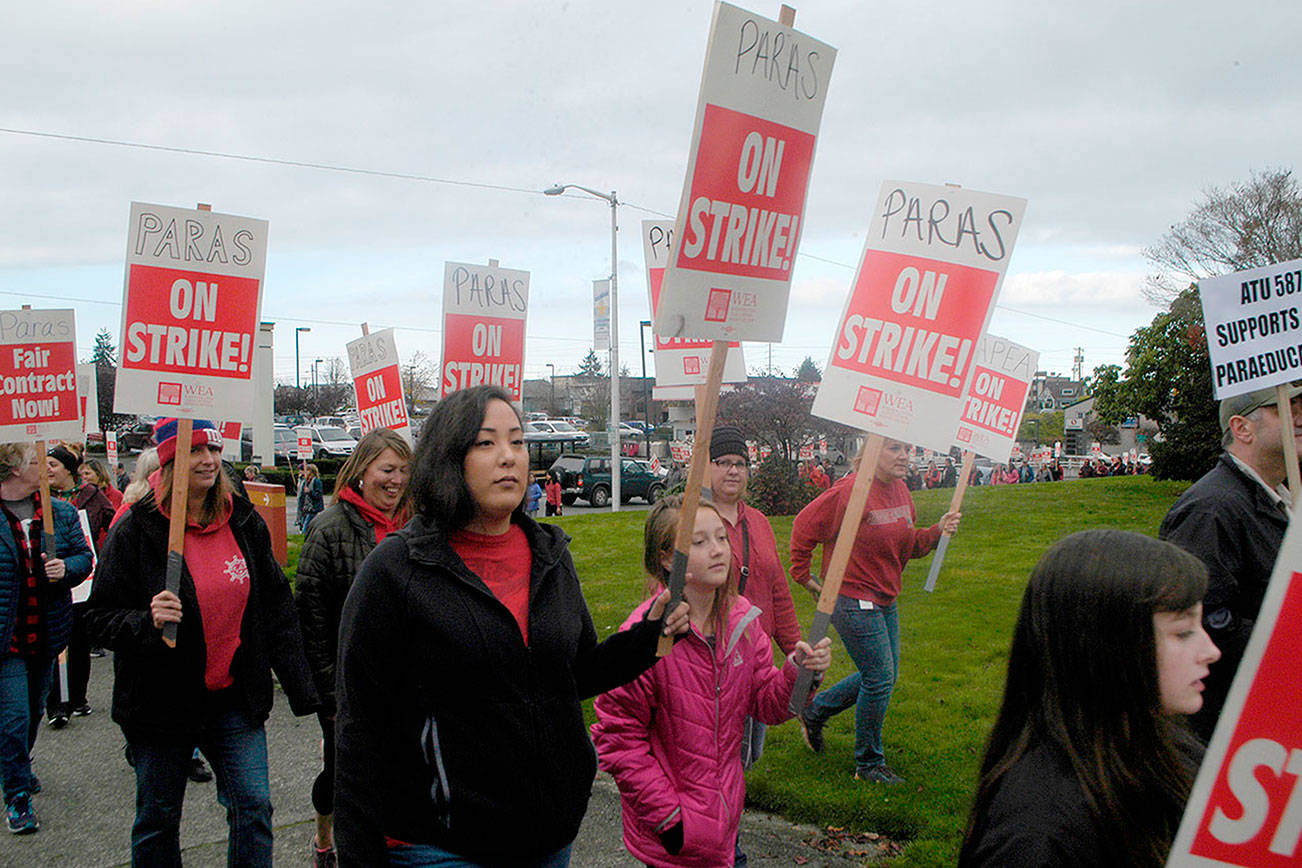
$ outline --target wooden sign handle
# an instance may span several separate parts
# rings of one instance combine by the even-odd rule
[[[728,342],[716,339],[712,345],[706,384],[697,388],[696,407],[696,430],[687,482],[675,537],[673,558],[669,583],[670,597],[665,611],[666,615],[674,610],[682,599],[688,556],[690,550],[696,513],[709,457],[710,446],[724,369],[728,352]],[[672,651],[674,640],[672,636],[661,636],[656,655],[663,658]]]
[[[182,418],[178,420],[176,447],[171,493],[168,544],[165,579],[165,590],[179,596],[183,559],[184,541],[187,521],[191,442],[193,430],[193,419]],[[163,641],[169,647],[176,647],[177,622],[166,622],[163,628]]]
[[[962,464],[955,490],[950,503],[948,512],[956,512],[960,510],[962,502],[974,464],[976,454],[971,451],[964,451]],[[932,560],[925,586],[926,592],[933,592],[937,581],[940,570],[945,558],[951,534],[942,533]]]
[[[47,558],[57,558],[57,542],[54,530],[54,510],[52,505],[47,452],[47,441],[38,439],[35,444],[36,454],[33,460],[38,461],[40,498],[42,506],[42,533],[43,547]]]
[[[853,546],[865,509],[884,439],[880,434],[869,434],[855,469],[856,475],[838,533],[807,639],[812,647],[826,636]],[[802,668],[798,676],[789,707],[797,715],[803,710],[812,686],[813,672]]]

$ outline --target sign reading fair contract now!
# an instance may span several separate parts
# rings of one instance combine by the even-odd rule
[[[1302,527],[1291,523],[1284,539],[1253,632],[1203,761],[1167,864],[1171,866],[1242,866],[1246,868],[1280,868],[1302,864],[1302,671]]]
[[[655,316],[655,333],[663,338],[684,337],[725,340],[781,341],[793,266],[800,236],[816,139],[836,52],[834,48],[784,25],[726,3],[716,3],[685,180],[675,225],[675,243]]]
[[[1302,259],[1199,281],[1199,293],[1203,309],[1214,393],[1219,400],[1302,378]]]
[[[79,409],[74,312],[70,310],[0,310],[0,442],[47,440],[79,441],[83,435]]]
[[[268,231],[267,221],[200,210],[131,203],[121,334],[114,412],[198,418],[224,415],[232,408],[253,406],[255,396],[252,379],[254,343],[258,330]]]
[[[961,407],[967,394],[975,351],[987,324],[1022,221],[1026,200],[953,187],[889,181],[881,186],[865,248],[812,410],[817,416],[946,453],[953,443]]]

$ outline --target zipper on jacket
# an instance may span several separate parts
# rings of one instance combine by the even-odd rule
[[[422,749],[427,765],[434,771],[434,779],[430,787],[430,797],[435,809],[436,817],[444,829],[451,830],[450,804],[451,798],[449,785],[444,765],[437,724],[435,717],[431,714],[427,717],[422,733]]]

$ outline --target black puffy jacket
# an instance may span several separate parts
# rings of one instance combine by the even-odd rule
[[[332,716],[335,712],[334,687],[339,626],[346,596],[364,560],[375,547],[375,529],[352,504],[341,501],[326,509],[312,521],[301,549],[296,573],[295,596],[307,657],[322,704],[322,711]]]
[[[660,622],[646,621],[599,643],[562,530],[517,516],[532,549],[528,647],[513,616],[451,548],[444,534],[419,516],[385,539],[364,563],[343,607],[337,680],[335,834],[341,865],[387,865],[385,838],[434,845],[487,865],[536,860],[569,844],[576,835],[587,806],[596,769],[596,754],[586,732],[580,700],[630,681],[654,663]]]
[[[203,722],[207,690],[205,683],[206,648],[196,590],[187,566],[183,569],[179,594],[183,608],[175,648],[166,647],[149,611],[151,598],[164,589],[168,539],[168,519],[157,510],[152,493],[134,505],[114,525],[104,543],[86,613],[89,638],[113,650],[115,675],[112,716],[127,736],[191,736]],[[235,687],[255,723],[265,721],[273,704],[273,668],[295,714],[303,715],[317,710],[318,699],[304,655],[300,630],[288,582],[272,554],[269,530],[248,501],[234,497],[229,525],[250,570],[250,591],[240,630],[240,644],[230,665]]]

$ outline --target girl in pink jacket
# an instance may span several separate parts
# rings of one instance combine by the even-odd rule
[[[781,670],[773,665],[771,642],[758,623],[759,610],[736,593],[736,579],[726,527],[713,506],[702,501],[696,514],[683,598],[688,602],[691,628],[670,654],[635,680],[596,698],[592,733],[603,769],[613,774],[621,793],[625,846],[634,857],[651,866],[730,867],[746,790],[739,747],[745,718],[749,714],[772,726],[792,717],[787,707],[799,664],[821,674],[830,666],[830,641],[824,638],[815,649],[801,640]],[[669,576],[681,496],[663,498],[649,514],[645,531],[644,562],[656,593]],[[644,619],[651,599],[633,611],[621,630]]]

